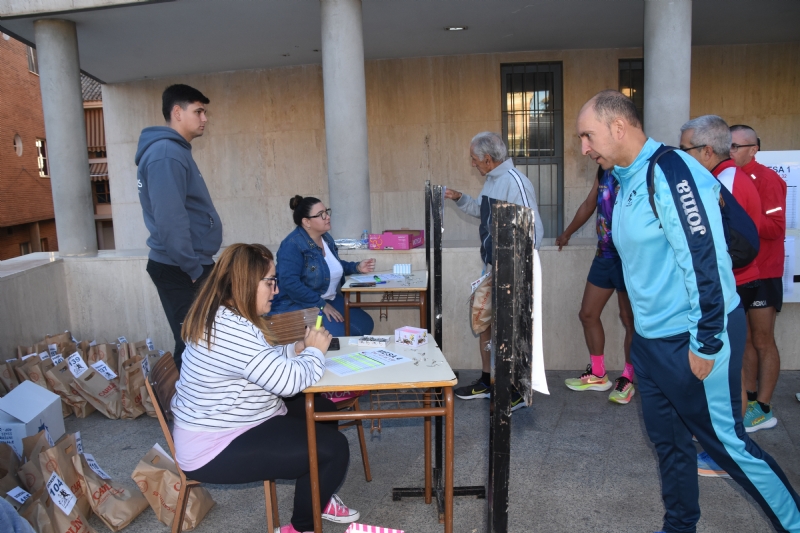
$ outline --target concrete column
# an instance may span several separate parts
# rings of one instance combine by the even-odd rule
[[[692,21],[692,0],[644,0],[644,108],[645,132],[654,139],[669,145],[677,146],[680,136],[680,128],[690,117],[691,45]]]
[[[338,238],[359,238],[364,229],[371,229],[371,219],[366,97],[361,0],[321,0],[322,54],[327,160],[330,206],[333,210],[332,220],[333,234]]]
[[[39,222],[32,222],[29,226],[30,242],[30,252],[41,252],[41,240]]]
[[[60,255],[74,255],[97,253],[97,246],[89,172],[85,125],[80,79],[77,37],[75,23],[67,20],[42,19],[34,22],[35,37],[39,69],[48,154],[59,249]]]

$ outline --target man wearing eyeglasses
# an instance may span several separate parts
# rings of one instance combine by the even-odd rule
[[[185,345],[181,337],[182,324],[194,299],[201,282],[207,278],[214,264],[212,256],[218,252],[222,241],[222,225],[203,178],[192,156],[191,145],[192,140],[203,135],[207,121],[206,107],[210,100],[194,87],[179,84],[168,87],[162,94],[162,112],[167,125],[146,128],[142,131],[135,159],[138,169],[137,173],[139,196],[145,224],[150,234],[146,244],[150,248],[147,270],[157,290],[175,341],[173,356],[176,366],[180,371]]]
[[[780,373],[780,358],[774,335],[775,319],[783,304],[784,240],[786,229],[786,202],[787,186],[783,179],[771,169],[757,162],[754,157],[760,148],[760,143],[755,131],[747,125],[735,125],[730,128],[732,137],[731,156],[744,173],[751,178],[760,196],[762,211],[762,216],[759,228],[760,249],[756,260],[760,273],[760,284],[748,317],[750,328],[743,359],[743,373],[744,385],[747,391],[747,410],[744,421],[746,431],[752,432],[773,427],[778,423],[770,403]]]

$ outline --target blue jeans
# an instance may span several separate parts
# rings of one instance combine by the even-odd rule
[[[350,336],[357,336],[370,335],[374,328],[374,321],[363,309],[357,308],[350,308]],[[340,337],[345,335],[344,322],[329,321],[327,317],[323,315],[323,326],[335,337]],[[342,293],[338,293],[334,299],[326,302],[332,305],[344,317],[344,297]]]

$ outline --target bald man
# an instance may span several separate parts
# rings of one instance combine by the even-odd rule
[[[693,433],[711,457],[759,503],[777,531],[800,531],[800,499],[775,461],[752,441],[742,427],[741,402],[741,361],[745,340],[745,319],[736,290],[718,205],[720,183],[693,158],[681,150],[664,153],[654,169],[654,214],[647,185],[649,161],[662,146],[645,135],[633,102],[617,91],[602,91],[583,106],[577,119],[577,132],[581,140],[582,153],[606,169],[612,169],[621,186],[613,214],[613,240],[622,261],[624,276],[635,319],[635,331],[630,354],[637,373],[645,427],[658,455],[665,512],[662,529],[666,532],[694,532],[700,516],[696,452],[692,439]]]

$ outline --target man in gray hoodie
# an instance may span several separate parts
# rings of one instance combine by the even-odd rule
[[[212,256],[218,252],[222,241],[222,225],[202,176],[192,157],[190,142],[203,134],[207,119],[205,106],[210,101],[201,92],[189,86],[180,84],[167,87],[162,96],[162,110],[167,126],[146,127],[141,133],[135,160],[138,167],[138,190],[145,224],[150,233],[147,244],[150,249],[147,271],[156,287],[176,343],[173,355],[179,371],[185,346],[181,338],[181,327],[197,291],[210,272],[214,263]]]

